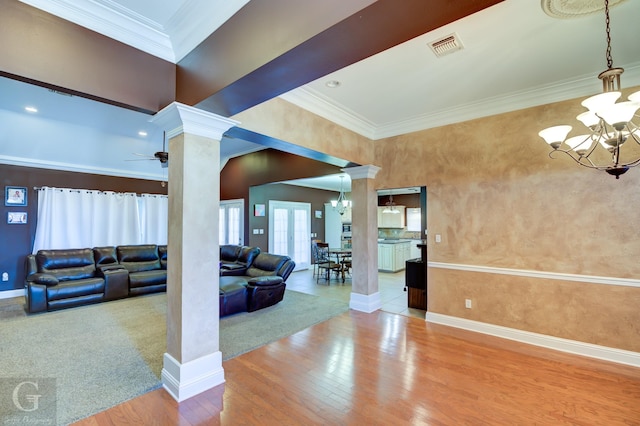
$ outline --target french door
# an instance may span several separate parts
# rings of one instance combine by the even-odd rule
[[[311,216],[311,204],[307,203],[276,201],[269,201],[269,252],[275,254],[286,255],[292,258],[296,265],[294,270],[308,269],[311,262],[311,243],[310,238]]]
[[[222,245],[227,244],[244,245],[244,199],[238,199],[236,200],[232,200],[220,201],[219,228],[219,244]]]

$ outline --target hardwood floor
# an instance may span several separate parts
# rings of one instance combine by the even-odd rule
[[[371,314],[351,311],[255,350],[224,362],[226,383],[178,404],[162,388],[76,423],[82,425],[362,425],[636,425],[640,425],[640,369],[576,356],[425,322],[419,318],[378,311]]]

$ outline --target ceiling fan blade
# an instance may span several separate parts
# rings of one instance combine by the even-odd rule
[[[125,159],[125,161],[141,161],[156,160],[156,158],[144,158],[140,159]]]

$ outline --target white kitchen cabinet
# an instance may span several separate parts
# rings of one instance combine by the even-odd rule
[[[383,211],[388,208],[386,207],[379,206],[377,215],[378,219],[378,228],[404,228],[405,224],[405,206],[394,206],[394,208],[400,212],[395,214],[391,213],[383,213]]]
[[[410,252],[410,244],[407,240],[406,242],[392,243],[378,243],[378,269],[382,271],[395,272],[405,269],[405,263],[408,258],[409,260]]]
[[[393,244],[378,244],[378,269],[385,271],[392,271],[394,266],[393,259],[394,255]]]
[[[409,254],[405,252],[409,249],[409,245],[406,243],[400,243],[395,245],[394,250],[394,265],[393,270],[398,271],[404,269],[405,267],[406,256]]]

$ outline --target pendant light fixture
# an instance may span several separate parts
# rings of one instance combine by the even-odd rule
[[[393,196],[391,192],[389,196],[389,201],[385,203],[385,209],[383,209],[382,213],[387,214],[398,214],[401,212],[396,208],[396,204],[393,200]]]
[[[611,53],[611,45],[609,7],[609,0],[604,0],[607,45],[606,56],[608,69],[597,75],[603,84],[603,93],[587,98],[581,104],[589,110],[580,114],[576,118],[586,126],[587,133],[577,136],[567,137],[573,126],[559,125],[542,130],[538,134],[554,149],[548,154],[552,158],[557,151],[566,154],[581,166],[605,171],[618,179],[623,174],[630,168],[640,164],[640,156],[638,149],[628,149],[636,155],[623,155],[621,148],[625,142],[640,144],[640,127],[631,120],[639,118],[636,113],[640,106],[640,91],[631,94],[628,101],[617,102],[621,96],[620,78],[624,68],[614,68]]]
[[[343,188],[343,184],[344,176],[340,176],[341,181],[340,184],[340,192],[338,198],[330,201],[333,208],[342,216],[349,207],[350,207],[351,203],[347,198],[344,192]]]

